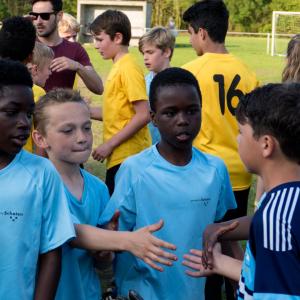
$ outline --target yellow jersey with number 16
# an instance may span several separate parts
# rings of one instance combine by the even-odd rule
[[[205,54],[190,62],[182,67],[194,74],[198,81],[202,95],[202,122],[200,131],[194,142],[194,146],[204,152],[218,156],[224,160],[229,172],[232,186],[235,191],[247,189],[251,183],[251,176],[245,168],[239,156],[237,143],[238,127],[235,112],[239,99],[246,93],[250,92],[259,85],[255,73],[250,70],[247,66],[231,54],[205,53]]]

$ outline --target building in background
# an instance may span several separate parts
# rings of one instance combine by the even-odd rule
[[[91,36],[89,32],[89,26],[94,19],[103,12],[108,9],[114,9],[119,10],[125,13],[128,17],[131,23],[132,29],[132,35],[131,44],[137,45],[138,40],[144,33],[145,28],[149,28],[151,26],[152,0],[144,1],[135,1],[117,0],[113,1],[99,0],[78,0],[77,5],[77,21],[81,24],[80,41],[85,42],[92,42]]]

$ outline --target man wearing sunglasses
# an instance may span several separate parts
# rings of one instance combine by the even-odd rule
[[[92,66],[86,50],[77,42],[72,43],[60,37],[58,31],[58,23],[62,18],[63,14],[62,7],[62,0],[31,0],[32,10],[29,14],[31,17],[36,28],[38,39],[41,42],[52,48],[55,54],[55,57],[50,66],[52,73],[46,83],[45,90],[48,91],[56,87],[73,88],[76,73],[79,75],[89,90],[96,94],[102,94],[103,90],[103,85],[101,79],[97,74]]]

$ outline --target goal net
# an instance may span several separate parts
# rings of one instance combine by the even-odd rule
[[[286,55],[287,44],[292,36],[300,33],[300,12],[273,11],[272,22],[272,26],[271,49],[271,56],[278,55],[282,56]]]

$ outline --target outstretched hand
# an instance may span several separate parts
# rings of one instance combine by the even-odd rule
[[[159,222],[142,228],[138,230],[131,233],[130,249],[128,249],[131,253],[140,258],[147,264],[153,268],[159,271],[163,271],[163,268],[156,263],[159,263],[168,266],[172,266],[172,261],[176,261],[177,257],[173,254],[163,250],[160,248],[167,248],[165,249],[175,250],[176,246],[170,243],[164,241],[153,236],[152,233],[160,230],[163,226],[163,222],[161,219]]]
[[[185,260],[182,263],[183,265],[188,267],[194,270],[195,271],[187,270],[186,269],[186,274],[192,277],[206,277],[216,273],[215,265],[214,263],[216,259],[217,259],[219,254],[221,254],[221,247],[220,243],[216,243],[213,249],[212,258],[213,258],[213,262],[210,269],[206,268],[203,263],[203,252],[202,250],[192,249],[190,250],[190,254],[185,254],[184,257]]]
[[[207,226],[203,234],[203,244],[202,242],[203,249],[202,258],[203,266],[206,268],[212,268],[213,266],[213,258],[212,258],[214,246],[218,242],[220,237],[227,232],[234,230],[239,224],[238,220],[233,222],[229,224],[215,223],[214,223]]]

